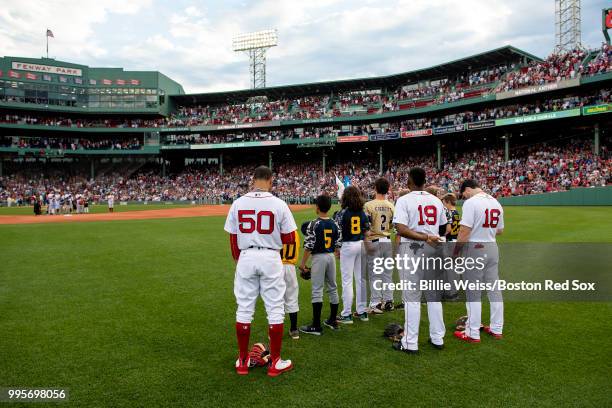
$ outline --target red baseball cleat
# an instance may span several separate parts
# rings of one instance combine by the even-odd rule
[[[291,360],[283,360],[279,358],[274,361],[270,363],[269,367],[267,372],[268,376],[274,377],[278,376],[284,372],[290,371],[293,367]]]
[[[480,339],[475,339],[468,336],[467,335],[464,331],[455,331],[454,334],[455,337],[463,341],[470,343],[480,343]]]
[[[237,374],[242,375],[247,375],[249,371],[249,366],[250,360],[248,357],[246,360],[242,360],[242,362],[239,357],[236,361],[236,370]]]
[[[483,329],[484,331],[495,339],[499,340],[503,338],[503,335],[492,332],[490,326],[484,326]]]

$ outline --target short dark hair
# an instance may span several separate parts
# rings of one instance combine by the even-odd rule
[[[471,189],[479,188],[480,186],[478,182],[474,179],[467,179],[462,182],[459,192],[462,196],[467,187],[468,188],[473,188]]]
[[[359,211],[363,209],[364,201],[360,191],[357,187],[351,185],[351,186],[346,187],[342,195],[341,202],[341,207],[350,209],[352,211]]]
[[[323,194],[316,197],[315,202],[316,206],[321,212],[326,213],[330,210],[332,204],[331,199],[328,195]]]
[[[383,177],[379,177],[381,178],[376,179],[374,183],[375,191],[379,194],[387,194],[389,190],[390,186],[390,185],[389,181],[385,178]]]
[[[426,173],[424,169],[419,167],[414,167],[409,170],[409,177],[415,185],[417,187],[423,187],[425,184],[426,177]]]
[[[271,169],[266,166],[261,165],[263,166],[260,166],[255,169],[253,178],[256,180],[270,180],[272,177],[272,173]]]

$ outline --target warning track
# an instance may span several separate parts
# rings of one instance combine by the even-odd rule
[[[226,215],[230,207],[229,205],[209,205],[193,207],[150,210],[128,211],[109,213],[62,215],[51,216],[47,215],[36,216],[34,215],[14,215],[0,216],[0,224],[27,224],[50,223],[88,222],[103,221],[116,221],[173,218],[204,217],[211,216],[221,216]],[[291,211],[298,211],[313,207],[310,205],[290,205]]]

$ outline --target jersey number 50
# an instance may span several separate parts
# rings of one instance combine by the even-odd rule
[[[274,213],[265,210],[261,211],[256,214],[256,210],[239,210],[238,213],[239,230],[243,233],[251,233],[256,231],[260,234],[271,234],[274,230]],[[267,218],[267,222],[263,221]]]

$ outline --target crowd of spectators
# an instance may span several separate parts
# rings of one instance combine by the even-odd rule
[[[504,160],[504,149],[484,148],[457,152],[445,155],[441,169],[437,169],[435,159],[432,155],[413,156],[390,160],[386,163],[384,174],[394,186],[394,193],[406,187],[408,170],[413,166],[420,166],[426,169],[429,182],[455,193],[462,178],[472,177],[478,179],[488,192],[498,197],[558,191],[576,187],[604,186],[612,183],[612,160],[605,142],[599,157],[593,154],[591,141],[576,139],[552,143],[538,143],[513,149],[508,161]],[[163,177],[157,171],[142,171],[130,176],[117,173],[103,174],[92,180],[77,176],[68,177],[58,173],[44,176],[22,172],[0,178],[0,203],[10,199],[18,203],[27,203],[34,195],[43,199],[50,194],[84,198],[89,201],[104,201],[110,194],[120,201],[197,201],[212,202],[231,201],[249,190],[253,166],[240,165],[229,168],[221,175],[217,165],[188,166],[178,174]],[[274,192],[289,202],[306,203],[322,192],[336,196],[336,175],[342,180],[349,179],[369,196],[373,193],[372,184],[379,175],[378,161],[355,158],[349,161],[341,161],[331,164],[324,173],[319,162],[292,160],[275,165]]]
[[[212,125],[226,125],[267,121],[313,119],[378,113],[424,107],[433,104],[442,104],[480,96],[492,92],[508,91],[528,86],[541,85],[579,77],[581,75],[596,75],[612,71],[612,48],[605,43],[601,49],[591,54],[583,49],[578,49],[565,53],[553,53],[545,61],[539,62],[534,60],[525,66],[513,64],[467,72],[454,77],[400,87],[386,93],[380,89],[341,92],[334,95],[318,95],[273,100],[259,99],[247,102],[221,104],[210,106],[180,106],[178,112],[166,118],[151,119],[101,118],[92,119],[8,114],[0,115],[0,122],[34,125],[77,127],[132,128],[149,127],[178,127]]]
[[[199,126],[204,125],[225,125],[266,121],[314,119],[378,113],[419,108],[434,104],[442,104],[479,96],[494,92],[500,92],[576,78],[582,75],[595,75],[611,72],[612,47],[604,43],[598,51],[589,51],[579,48],[565,53],[553,53],[544,61],[533,60],[526,65],[515,63],[476,70],[471,70],[454,76],[404,85],[391,90],[377,89],[355,90],[326,95],[316,95],[270,100],[259,98],[246,102],[220,104],[209,106],[182,106],[171,117],[154,119],[122,118],[92,119],[28,115],[0,114],[0,122],[48,126],[122,128]]]
[[[612,102],[611,89],[605,88],[593,94],[584,96],[576,96],[538,101],[531,103],[512,104],[481,109],[477,111],[470,110],[441,116],[424,117],[374,125],[357,125],[348,130],[340,130],[329,127],[305,127],[298,130],[292,129],[254,131],[250,129],[242,130],[234,130],[230,133],[176,134],[162,134],[162,145],[212,144],[257,141],[269,141],[285,139],[317,138],[329,136],[365,135],[426,129],[523,116],[541,113],[561,111],[591,105]],[[142,148],[142,143],[137,139],[107,139],[103,140],[75,138],[37,138],[33,137],[23,138],[5,137],[0,139],[0,147],[23,147],[50,148],[66,150],[89,149],[126,149],[137,150]]]
[[[0,137],[0,147],[27,148],[46,149],[69,150],[138,150],[142,149],[142,143],[138,138],[120,139],[100,139],[66,138],[32,137]]]
[[[581,71],[582,67],[582,63],[587,54],[585,50],[581,49],[577,49],[566,53],[553,53],[544,62],[532,61],[526,66],[508,73],[503,81],[497,88],[498,91],[507,91],[528,86],[542,85],[563,80],[573,79],[577,77]]]
[[[612,46],[605,43],[602,46],[601,51],[598,53],[597,57],[588,62],[588,63],[584,69],[584,75],[595,75],[607,73],[612,71],[612,64],[610,64],[612,57]]]
[[[75,118],[52,116],[44,116],[8,114],[0,115],[0,123],[24,125],[52,126],[63,127],[92,128],[134,128],[151,127],[149,128],[163,127],[165,123],[165,119],[144,119],[134,118],[128,119],[120,118],[122,119],[112,118],[107,119],[97,118],[93,119]]]
[[[591,76],[606,73],[612,71],[612,65],[609,63],[612,56],[612,47],[605,42],[599,50],[590,52],[581,48],[578,48],[568,52],[560,53],[552,53],[544,62],[531,61],[528,65],[520,67],[519,69],[511,70],[495,89],[496,92],[508,91],[529,86],[538,86],[576,78],[583,75]],[[596,54],[592,59],[587,59]]]

